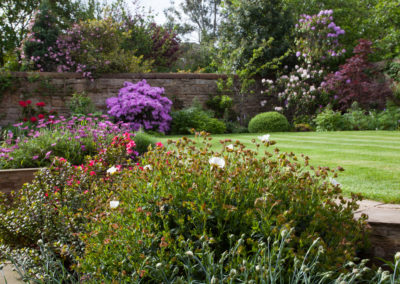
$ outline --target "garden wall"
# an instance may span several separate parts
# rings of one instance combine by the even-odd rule
[[[58,73],[34,72],[30,73],[24,72],[13,72],[12,85],[0,94],[0,127],[18,121],[21,109],[17,101],[29,99],[34,103],[41,101],[45,101],[47,110],[54,109],[61,115],[68,115],[68,103],[74,92],[86,92],[93,101],[98,109],[104,112],[106,111],[106,106],[105,102],[107,98],[117,95],[119,90],[125,81],[136,82],[145,78],[151,86],[157,86],[165,88],[165,95],[172,100],[176,109],[190,106],[194,98],[196,98],[203,103],[208,100],[210,95],[214,95],[218,93],[217,84],[218,79],[226,79],[227,75],[209,74],[157,73],[139,74],[106,74],[92,81],[82,78],[81,75],[73,73]],[[255,91],[254,94],[245,95],[245,98],[241,98],[237,95],[231,94],[234,100],[236,111],[239,112],[247,119],[262,111],[266,110],[267,106],[262,109],[260,102],[265,99],[265,95],[261,95],[259,91]]]

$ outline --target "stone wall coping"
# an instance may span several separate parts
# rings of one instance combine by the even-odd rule
[[[9,173],[11,174],[17,172],[22,172],[26,171],[27,172],[34,171],[38,171],[42,169],[43,168],[21,168],[19,169],[0,169],[0,174]]]
[[[225,74],[205,73],[113,73],[111,74],[104,74],[100,75],[97,79],[103,79],[101,78],[110,79],[192,79],[211,80],[226,79],[229,77]],[[81,74],[78,73],[66,72],[59,73],[55,72],[9,72],[13,77],[20,78],[27,78],[30,76],[38,76],[47,78],[58,79],[83,79]]]

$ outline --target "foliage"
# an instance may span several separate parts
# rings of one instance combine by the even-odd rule
[[[96,110],[95,106],[93,102],[90,97],[86,96],[88,95],[84,93],[74,93],[71,100],[68,105],[69,108],[72,116],[86,115],[93,114]]]
[[[192,129],[195,129],[197,131],[204,131],[216,134],[221,133],[225,133],[226,129],[225,123],[215,118],[213,118],[211,114],[205,111],[199,106],[192,106],[192,107],[174,112],[172,113],[171,134],[187,134],[192,133]]]
[[[282,132],[287,131],[291,128],[285,116],[277,112],[266,112],[257,115],[250,120],[248,127],[250,133],[273,132]]]
[[[304,123],[298,123],[294,125],[295,132],[296,131],[301,132],[305,132],[314,131],[314,129],[310,124]]]
[[[108,111],[108,113],[114,117],[119,121],[123,121],[129,123],[132,129],[137,131],[142,128],[144,130],[153,130],[164,133],[169,130],[171,119],[170,113],[172,102],[166,97],[162,96],[164,93],[164,88],[152,87],[144,80],[143,80],[135,84],[128,82],[124,82],[124,87],[120,89],[118,97],[111,97],[106,100]]]
[[[98,121],[98,118],[86,117],[73,117],[68,120],[62,117],[59,119],[49,115],[49,120],[40,119],[36,125],[24,136],[14,136],[12,132],[9,132],[0,149],[0,168],[18,168],[41,167],[49,165],[55,156],[66,158],[73,164],[78,165],[82,163],[86,155],[93,155],[110,143],[114,136],[126,130],[129,126],[111,123],[110,121]],[[16,125],[21,132],[29,128],[21,123]]]
[[[359,107],[357,102],[354,102],[351,107],[351,108],[346,111],[346,112],[343,116],[343,118],[346,122],[348,124],[349,130],[373,130],[378,129],[377,117],[375,112],[371,111],[368,113],[364,110],[363,110]]]
[[[148,147],[151,146],[153,149],[155,146],[155,138],[152,136],[143,132],[137,132],[134,137],[133,140],[135,141],[136,147],[136,151],[140,154],[138,155],[143,155],[144,153],[148,151]]]
[[[350,107],[352,103],[356,101],[364,108],[374,107],[383,108],[387,98],[391,95],[391,91],[385,82],[379,82],[376,76],[379,74],[373,64],[368,61],[368,57],[373,51],[371,42],[367,40],[361,39],[358,45],[353,49],[354,56],[348,59],[344,65],[341,65],[338,71],[330,74],[325,78],[325,82],[321,85],[329,92],[333,94],[335,101],[340,109],[344,110]]]
[[[50,69],[41,69],[41,71],[74,72],[81,73],[84,77],[92,79],[96,75],[103,73],[134,72],[138,73],[149,71],[151,62],[144,60],[142,56],[135,56],[135,51],[131,50],[126,50],[121,47],[123,42],[129,38],[129,31],[124,30],[122,23],[116,22],[111,18],[107,18],[103,20],[91,20],[75,24],[64,33],[59,36],[55,45],[49,47],[43,57],[38,55],[34,58],[26,58],[27,64],[44,61]]]
[[[4,93],[13,85],[14,80],[12,76],[9,72],[3,72],[0,68],[0,102],[2,101]]]
[[[321,259],[319,267],[332,268],[344,263],[354,255],[356,245],[362,243],[363,220],[355,221],[351,215],[356,206],[356,199],[349,201],[340,198],[340,189],[328,181],[329,169],[321,168],[310,171],[299,164],[294,154],[283,153],[269,154],[258,159],[256,153],[238,142],[230,145],[230,140],[221,141],[223,147],[220,153],[210,152],[208,138],[204,137],[203,143],[198,144],[186,137],[173,143],[174,147],[168,149],[164,146],[160,146],[144,155],[140,163],[146,166],[143,171],[131,170],[122,170],[112,184],[119,190],[113,194],[112,198],[119,201],[117,208],[109,208],[110,197],[106,197],[94,215],[103,217],[93,219],[89,225],[91,233],[81,235],[86,244],[85,254],[81,259],[81,272],[89,276],[90,281],[110,282],[157,281],[153,268],[165,267],[165,279],[175,276],[183,276],[185,269],[190,269],[180,257],[190,256],[189,249],[195,255],[202,250],[202,240],[211,241],[214,256],[219,256],[244,234],[247,236],[237,256],[240,262],[254,255],[261,241],[267,242],[270,236],[273,240],[282,229],[294,228],[293,238],[287,241],[288,249],[283,252],[282,259],[288,259],[288,263],[284,265],[285,272],[293,271],[293,254],[303,260],[309,247],[317,238],[321,238],[321,245],[327,252]],[[205,282],[205,275],[198,271],[192,276]],[[338,203],[332,202],[336,197],[343,201]]]
[[[39,171],[32,183],[24,185],[22,189],[11,195],[12,202],[4,195],[0,196],[0,237],[2,244],[0,258],[13,257],[17,266],[25,266],[25,277],[38,280],[48,284],[54,277],[59,278],[66,274],[75,278],[77,261],[84,251],[84,243],[78,235],[86,230],[85,224],[91,219],[86,217],[98,206],[99,200],[113,192],[101,184],[112,184],[111,174],[109,170],[109,165],[116,165],[115,170],[121,167],[119,163],[126,161],[135,145],[128,132],[122,135],[115,136],[103,151],[79,166],[74,166],[64,158],[55,158],[50,166]]]
[[[265,93],[270,97],[276,97],[282,102],[278,108],[282,108],[283,112],[290,118],[302,115],[313,115],[319,107],[329,104],[329,99],[328,95],[320,86],[330,67],[345,51],[341,46],[339,40],[345,32],[333,22],[332,10],[321,10],[318,14],[312,15],[302,15],[295,27],[296,35],[295,41],[296,47],[296,53],[299,63],[290,72],[289,67],[278,73],[278,77],[275,81],[268,79],[262,79],[266,89],[261,93]]]
[[[399,59],[393,61],[389,61],[386,67],[386,71],[385,73],[392,79],[397,82],[400,82],[400,61],[398,61]]]
[[[22,51],[21,58],[23,59],[27,58],[32,65],[30,69],[33,70],[48,71],[55,70],[55,62],[48,59],[50,50],[55,46],[60,33],[57,18],[50,9],[50,3],[44,1],[41,5],[33,20],[33,25],[22,42]]]
[[[225,2],[222,11],[222,18],[220,30],[219,43],[218,63],[215,64],[224,68],[226,73],[235,73],[239,75],[236,71],[246,69],[246,65],[251,61],[255,69],[257,69],[256,75],[265,75],[270,72],[270,68],[265,68],[265,64],[283,56],[288,51],[290,44],[289,34],[292,23],[292,18],[289,12],[283,10],[282,2],[278,0],[269,1],[265,0],[257,1],[244,0],[246,1],[231,0]],[[256,57],[254,55],[255,51],[259,53]],[[269,42],[268,47],[265,42]]]
[[[226,121],[226,132],[229,133],[248,133],[248,130],[247,125],[245,126],[240,125],[238,122],[230,121]]]
[[[398,106],[388,105],[386,109],[379,113],[378,113],[377,117],[378,123],[378,128],[382,130],[400,130],[400,109]]]
[[[314,120],[314,121],[316,125],[316,131],[330,131],[347,130],[348,128],[347,122],[343,117],[340,112],[335,112],[337,111],[332,110],[330,106],[326,107],[321,113],[318,114]]]
[[[225,114],[229,114],[229,112],[233,110],[230,109],[233,107],[233,102],[232,98],[226,95],[215,95],[210,97],[208,101],[206,103],[207,107],[212,110],[217,118],[224,118]]]
[[[165,10],[164,13],[167,19],[167,23],[166,25],[175,28],[181,35],[185,35],[195,31],[198,35],[198,40],[201,45],[211,41],[215,41],[217,37],[217,33],[219,25],[220,11],[221,0],[185,0],[180,3],[178,10],[174,5],[174,1],[171,1],[171,7]]]
[[[297,57],[302,57],[305,62],[309,64],[323,63],[326,64],[331,60],[345,53],[347,51],[342,48],[339,42],[338,37],[345,34],[345,31],[335,24],[333,20],[333,10],[321,10],[318,14],[310,16],[311,15],[303,15],[301,16],[298,24],[296,24],[296,37],[295,42],[297,51],[296,54]]]

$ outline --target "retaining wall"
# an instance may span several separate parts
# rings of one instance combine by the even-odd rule
[[[217,83],[219,79],[226,79],[227,75],[209,74],[159,73],[137,74],[106,74],[92,81],[82,78],[81,75],[73,73],[21,72],[13,72],[13,85],[0,95],[0,125],[5,125],[14,123],[20,119],[21,108],[18,103],[21,100],[29,99],[34,103],[41,101],[45,101],[47,110],[55,110],[61,115],[69,115],[68,104],[74,92],[85,92],[93,101],[98,110],[106,112],[106,99],[113,96],[117,96],[119,90],[123,85],[125,81],[137,82],[145,78],[151,86],[163,87],[165,90],[165,95],[173,101],[173,105],[175,109],[179,109],[189,106],[195,98],[203,104],[209,99],[209,97],[218,93]],[[234,100],[236,111],[242,114],[242,117],[249,118],[260,112],[268,110],[268,106],[262,107],[260,102],[265,99],[265,95],[261,95],[255,86],[255,92],[241,97],[233,92],[229,94]]]

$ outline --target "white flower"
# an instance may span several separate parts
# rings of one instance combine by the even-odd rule
[[[120,202],[118,201],[110,201],[110,208],[113,209],[117,208],[118,207]]]
[[[281,107],[276,107],[274,108],[276,112],[277,110],[278,112],[283,110],[283,108]]]
[[[222,169],[223,167],[224,169],[225,164],[225,160],[223,158],[217,157],[213,157],[209,159],[209,164],[210,162],[211,166],[216,166]]]
[[[114,166],[113,166],[107,170],[107,173],[111,175],[115,173],[118,169]]]
[[[151,171],[152,170],[152,166],[150,165],[146,165],[142,168],[146,170],[147,170],[147,169]]]
[[[341,185],[338,181],[333,178],[330,178],[330,183],[334,186],[340,186]]]
[[[190,251],[186,251],[185,254],[188,256],[193,257],[193,252],[189,250]]]
[[[162,267],[162,263],[157,263],[156,265],[156,269],[157,267],[158,269]]]
[[[400,252],[397,252],[394,257],[395,259],[395,261],[400,261]]]
[[[229,144],[231,145],[226,146],[227,149],[232,150],[234,149],[234,145],[233,144]]]
[[[269,141],[270,135],[268,134],[266,134],[262,136],[258,136],[258,139],[262,141],[264,143]]]

